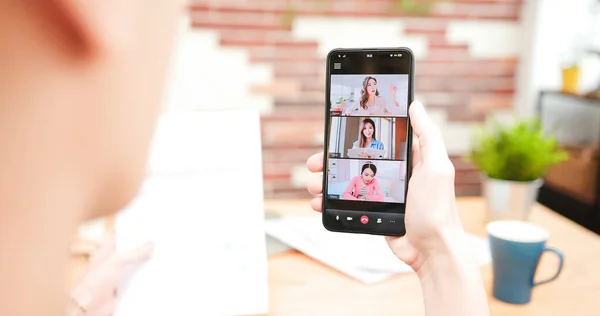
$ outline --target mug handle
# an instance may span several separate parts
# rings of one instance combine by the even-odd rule
[[[550,278],[533,284],[534,287],[540,285],[553,281],[559,276],[562,271],[564,260],[564,256],[560,250],[553,248],[546,248],[542,251],[545,252],[547,251],[556,254],[559,259],[559,266],[557,271],[554,276]]]

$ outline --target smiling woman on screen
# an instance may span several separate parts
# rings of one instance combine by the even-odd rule
[[[374,121],[368,118],[362,121],[360,125],[359,132],[358,140],[353,143],[353,149],[360,148],[371,148],[380,150],[384,150],[384,144],[380,141],[376,139],[376,129]],[[374,158],[372,155],[366,152],[364,152],[359,154],[358,158]]]
[[[391,106],[387,106],[385,98],[381,96],[378,87],[378,82],[376,78],[371,76],[368,76],[364,78],[362,85],[361,96],[359,102],[354,104],[354,106],[348,107],[344,115],[351,116],[378,115],[384,115],[399,114],[399,105],[396,98],[397,87],[392,84],[389,88],[391,98],[393,103]]]
[[[379,201],[384,201],[384,194],[376,177],[377,171],[377,167],[370,162],[368,162],[362,166],[360,175],[353,178],[347,187],[343,195],[343,199],[352,200]]]

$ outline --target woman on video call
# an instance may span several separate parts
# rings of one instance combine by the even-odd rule
[[[400,109],[396,97],[397,87],[392,84],[389,88],[392,105],[388,107],[385,98],[380,95],[377,83],[377,79],[371,76],[368,76],[364,78],[362,86],[361,95],[359,102],[348,108],[344,114],[349,116],[372,115],[381,115],[400,114]]]
[[[359,132],[358,140],[353,143],[353,149],[360,148],[371,148],[380,150],[384,150],[384,144],[380,141],[376,139],[376,129],[375,124],[373,120],[369,118],[362,120],[360,125]],[[372,154],[365,152],[358,154],[358,158],[374,158]]]
[[[352,200],[379,201],[384,202],[384,194],[376,177],[377,167],[369,162],[362,166],[361,175],[354,177],[350,182],[343,195],[343,199]]]

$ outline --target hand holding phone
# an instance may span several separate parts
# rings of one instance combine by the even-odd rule
[[[411,123],[418,140],[413,149],[413,171],[408,190],[406,214],[406,235],[401,237],[386,237],[389,246],[396,256],[414,270],[420,278],[427,315],[475,315],[482,316],[490,314],[479,266],[470,251],[457,213],[454,188],[454,168],[447,154],[440,131],[427,115],[421,104],[415,103],[410,106]],[[313,172],[323,172],[323,153],[310,157],[307,163],[308,169]],[[318,180],[308,185],[309,192],[319,196],[323,191],[322,181]],[[311,203],[312,208],[317,211],[322,211],[322,197],[315,197]]]
[[[448,156],[439,128],[433,123],[420,103],[416,102],[410,106],[410,112],[411,123],[418,140],[413,147],[413,170],[408,187],[406,217],[405,215],[406,236],[400,237],[386,237],[387,242],[394,253],[404,262],[409,265],[417,272],[421,269],[426,259],[431,257],[432,252],[443,253],[450,242],[444,238],[462,238],[463,230],[457,214],[454,187],[454,168]],[[317,173],[323,171],[323,154],[319,153],[309,158],[307,164],[309,171]],[[308,190],[311,194],[318,195],[324,193],[321,179],[308,184]],[[322,212],[323,198],[319,196],[313,199],[311,205],[314,210]],[[453,239],[450,244],[463,245],[460,241],[455,244]]]

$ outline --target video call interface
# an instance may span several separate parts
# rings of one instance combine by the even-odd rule
[[[329,200],[343,200],[394,203],[404,203],[407,151],[407,139],[409,78],[409,74],[332,74],[330,81],[330,129],[329,133],[327,196]]]

